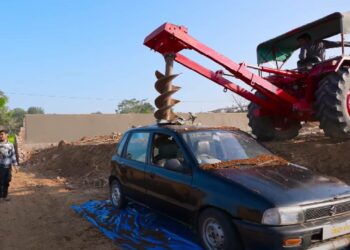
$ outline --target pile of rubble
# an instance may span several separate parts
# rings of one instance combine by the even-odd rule
[[[350,158],[349,150],[350,146],[350,140],[338,140],[325,137],[322,131],[318,130],[318,126],[310,126],[303,129],[302,133],[297,138],[288,141],[264,143],[267,148],[268,148],[276,154],[292,162],[309,168],[319,173],[326,175],[334,176],[350,184],[350,170],[349,166]]]
[[[23,162],[23,165],[27,168],[34,168],[47,174],[51,174],[52,177],[65,183],[71,188],[78,185],[86,185],[98,187],[106,187],[109,174],[111,157],[115,151],[115,147],[122,134],[118,133],[110,136],[105,136],[85,137],[75,142],[70,142],[60,141],[57,146],[53,146],[42,150],[36,150],[30,153],[30,158]]]

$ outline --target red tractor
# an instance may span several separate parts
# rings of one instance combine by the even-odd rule
[[[177,62],[222,86],[226,89],[234,92],[250,101],[248,112],[249,124],[255,136],[262,141],[291,139],[297,136],[302,122],[311,121],[318,121],[326,136],[337,138],[350,138],[350,56],[346,55],[345,50],[346,44],[344,34],[350,33],[350,12],[345,13],[334,13],[323,18],[300,27],[258,45],[257,50],[258,66],[253,66],[242,63],[237,63],[211,49],[189,35],[186,27],[165,23],[144,39],[144,44],[150,48],[164,55],[167,63],[166,74],[157,73],[158,81],[157,86],[164,84],[162,94],[163,98],[156,103],[162,110],[171,108],[177,101],[170,99],[170,95],[176,91],[169,83],[175,76],[171,75],[172,61]],[[283,65],[300,46],[298,38],[307,33],[314,41],[319,41],[340,34],[339,46],[341,51],[341,55],[329,59],[319,58],[293,70],[282,69]],[[226,71],[221,70],[213,71],[191,60],[180,53],[184,49],[194,50],[222,66]],[[255,94],[239,86],[226,77],[233,76],[255,89]],[[261,64],[275,61],[275,68],[261,66]],[[258,70],[257,74],[252,73],[250,69]]]

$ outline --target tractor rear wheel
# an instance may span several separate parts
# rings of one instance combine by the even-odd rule
[[[343,67],[337,72],[328,75],[320,81],[318,90],[316,92],[316,104],[317,112],[316,117],[320,122],[320,127],[324,132],[326,136],[342,139],[350,138],[350,67]]]
[[[275,118],[268,116],[257,116],[256,114],[260,107],[260,106],[254,103],[250,103],[248,106],[248,112],[247,116],[249,120],[249,125],[252,129],[252,133],[256,136],[259,141],[286,140],[292,139],[296,137],[299,133],[301,126],[300,121],[290,120],[286,118],[280,117],[282,118]],[[255,94],[260,97],[265,99],[265,96],[258,92]]]

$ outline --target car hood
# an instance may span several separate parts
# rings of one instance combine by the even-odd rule
[[[292,205],[298,204],[299,205],[341,198],[350,196],[350,187],[335,177],[331,177],[319,175],[306,168],[292,164],[287,165],[267,166],[244,166],[237,168],[230,169],[228,168],[209,170],[220,176],[244,187],[260,195],[277,206]]]

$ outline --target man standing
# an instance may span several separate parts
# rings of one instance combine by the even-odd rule
[[[16,153],[13,144],[8,141],[8,132],[5,130],[0,130],[0,201],[3,200],[7,201],[11,200],[7,197],[8,195],[8,188],[11,180],[11,176],[12,166],[17,166]]]

